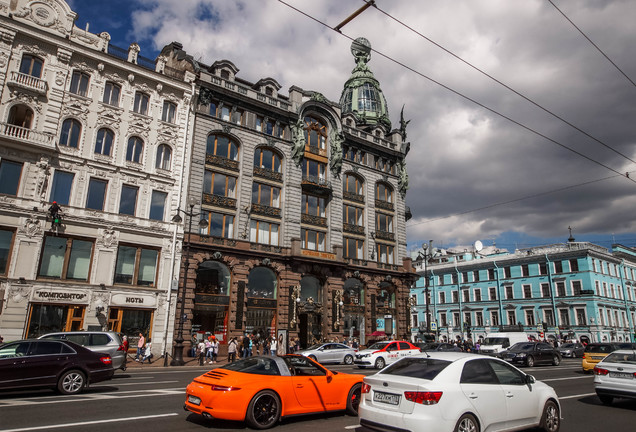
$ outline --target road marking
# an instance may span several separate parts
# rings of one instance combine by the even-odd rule
[[[596,395],[596,393],[585,393],[587,394],[571,395],[572,396],[559,397],[559,400],[569,399],[576,398],[585,397],[589,396]]]
[[[561,378],[543,379],[542,379],[538,381],[546,382],[555,381],[568,380],[592,378],[593,380],[594,376],[582,376],[580,377],[565,377]]]
[[[59,398],[42,400],[22,399],[0,400],[0,408],[16,406],[23,406],[45,404],[63,403],[83,401],[94,401],[127,398],[154,397],[179,394],[185,395],[185,388],[175,388],[171,389],[162,389],[150,390],[136,391],[128,391],[104,394],[86,394],[76,395],[70,398],[62,399]],[[126,392],[130,394],[125,395]]]
[[[22,428],[12,429],[6,429],[0,430],[0,432],[20,432],[41,430],[58,428],[62,428],[80,426],[109,423],[136,420],[141,420],[159,418],[161,417],[176,416],[180,414],[176,413],[168,413],[166,414],[161,414],[149,416],[143,416],[123,418],[108,419],[104,420],[72,423],[52,425],[48,425],[33,427]]]
[[[128,383],[118,383],[114,385],[121,386],[130,386],[149,385],[162,383],[160,384],[179,382],[176,380],[171,380],[167,381],[157,381],[138,383],[140,382]]]
[[[356,429],[362,426],[359,424],[355,425],[346,426],[343,428],[348,430],[351,429]]]

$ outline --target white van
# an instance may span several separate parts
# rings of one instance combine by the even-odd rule
[[[521,342],[526,342],[529,340],[527,332],[505,332],[500,333],[489,333],[480,345],[480,353],[488,355],[496,355],[507,349],[516,343]]]

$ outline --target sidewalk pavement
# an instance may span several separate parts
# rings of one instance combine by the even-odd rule
[[[136,369],[152,367],[164,367],[164,356],[154,357],[150,361],[146,360],[146,362],[136,361],[134,355],[128,353],[128,357],[126,365],[127,369]],[[184,366],[176,366],[180,367],[188,366],[193,367],[203,367],[207,366],[212,367],[216,367],[222,365],[227,364],[227,358],[221,359],[215,363],[210,364],[206,361],[203,365],[199,365],[199,360],[196,358],[185,356],[184,359]],[[168,357],[167,366],[170,367],[170,363],[172,359],[169,355]]]

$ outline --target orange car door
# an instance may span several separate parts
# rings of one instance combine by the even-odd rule
[[[343,409],[339,405],[339,399],[343,399],[341,394],[342,390],[339,386],[331,373],[319,367],[306,358],[294,359],[293,366],[294,375],[292,379],[295,394],[299,404],[308,410],[306,412],[313,412]]]

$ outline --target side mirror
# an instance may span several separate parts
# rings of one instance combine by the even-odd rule
[[[318,347],[318,351],[324,351],[324,347],[320,347],[319,349]]]
[[[329,370],[327,368],[326,373],[326,378],[328,383],[330,383],[332,381],[333,377],[333,373]]]
[[[531,375],[526,375],[525,380],[527,385],[528,384],[534,384],[536,381],[535,377]]]

